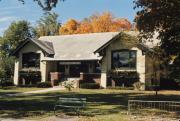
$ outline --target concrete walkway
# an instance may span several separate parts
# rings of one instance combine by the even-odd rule
[[[43,93],[54,91],[63,90],[65,90],[65,88],[60,86],[56,86],[56,87],[46,89],[33,91],[25,92],[22,94],[30,94]]]
[[[65,90],[65,88],[60,86],[56,86],[56,87],[49,88],[40,90],[32,91],[25,92],[21,93],[11,94],[6,94],[6,96],[15,96],[28,95],[34,94],[43,93],[55,91],[61,90]]]

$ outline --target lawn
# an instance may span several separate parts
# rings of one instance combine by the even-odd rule
[[[4,98],[0,98],[0,116],[3,117],[23,118],[38,119],[43,117],[52,116],[53,114],[53,107],[55,103],[59,96],[66,97],[86,97],[88,102],[87,107],[83,112],[83,116],[78,120],[80,121],[102,121],[100,120],[107,121],[124,121],[129,120],[129,116],[127,114],[127,108],[128,100],[131,99],[155,100],[173,100],[180,101],[180,91],[160,91],[158,95],[159,96],[155,96],[155,92],[145,91],[124,90],[106,89],[97,90],[93,89],[89,90],[83,89],[78,89],[76,90],[71,91],[73,92],[63,91],[58,91],[46,93],[36,94],[29,96],[8,97]]]

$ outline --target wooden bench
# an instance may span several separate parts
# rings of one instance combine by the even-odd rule
[[[59,109],[57,109],[58,107],[62,109],[73,109],[79,117],[80,111],[81,109],[85,108],[86,104],[86,98],[66,98],[60,97],[58,101],[56,103],[54,107],[54,113],[57,117],[56,111]]]

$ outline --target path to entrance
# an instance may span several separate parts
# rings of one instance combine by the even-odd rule
[[[30,94],[43,93],[53,91],[61,90],[65,90],[65,88],[60,86],[54,86],[56,87],[46,89],[33,91],[25,92],[22,94]]]
[[[61,90],[65,90],[65,88],[60,86],[55,86],[57,87],[50,88],[39,90],[26,92],[13,94],[5,94],[8,96],[15,96],[28,95],[40,93],[44,93],[48,92]]]

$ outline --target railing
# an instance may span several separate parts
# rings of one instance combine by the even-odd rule
[[[128,113],[131,114],[132,112],[136,112],[141,110],[142,109],[156,109],[172,112],[180,112],[180,102],[178,101],[152,101],[136,100],[128,100]]]

